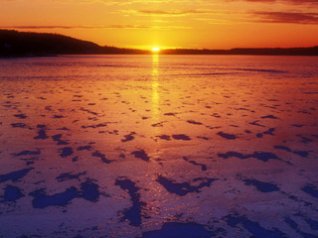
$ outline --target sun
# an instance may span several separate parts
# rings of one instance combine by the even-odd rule
[[[159,48],[161,47],[155,46],[154,47],[153,46],[151,50],[152,52],[153,53],[159,53],[161,49]]]

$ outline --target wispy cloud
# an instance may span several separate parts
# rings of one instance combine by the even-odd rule
[[[169,11],[165,10],[137,10],[136,12],[138,13],[150,15],[162,15],[175,16],[179,16],[193,14],[202,14],[213,13],[210,11],[197,10],[193,9],[194,10],[173,10]]]
[[[116,25],[98,26],[94,26],[76,25],[14,25],[10,26],[0,26],[0,28],[22,29],[140,29],[149,28],[148,26],[140,25]]]
[[[39,30],[44,29],[42,30],[51,29],[87,29],[85,30],[93,29],[91,30],[98,29],[155,29],[159,30],[180,29],[190,29],[190,27],[184,26],[161,26],[141,25],[114,25],[100,26],[70,25],[21,25],[1,26],[0,24],[0,28],[5,29],[35,30]]]
[[[313,13],[293,12],[284,12],[272,11],[274,12],[266,11],[257,11],[253,13],[253,14],[260,18],[258,21],[272,23],[286,23],[307,24],[318,24],[318,13]]]
[[[294,4],[318,4],[318,1],[316,0],[226,0],[229,1],[240,1],[253,2],[270,3],[276,2],[277,3],[283,3],[287,4],[285,3]]]
[[[215,0],[211,1],[203,0],[48,0],[44,3],[53,2],[56,4],[68,4],[72,6],[79,3],[78,9],[83,11],[84,15],[87,7],[82,3],[97,4],[87,10],[97,8],[102,11],[89,10],[87,14],[104,14],[104,12],[112,15],[108,19],[101,15],[96,22],[90,21],[86,23],[91,25],[56,25],[55,20],[47,21],[49,25],[44,26],[40,25],[25,25],[5,26],[1,28],[28,29],[155,29],[188,29],[194,21],[198,20],[207,26],[213,24],[227,24],[253,22],[268,23],[317,24],[318,6],[318,0]],[[71,23],[67,17],[62,24],[77,24],[73,20]],[[171,22],[164,23],[154,22],[164,19]],[[17,0],[0,0],[0,2],[19,1]],[[154,16],[150,24],[148,16]],[[79,24],[84,24],[87,22],[80,19]],[[19,21],[28,24],[33,24],[26,21]],[[18,0],[25,3],[28,0]],[[60,5],[58,9],[63,9]],[[120,24],[112,24],[116,22]],[[201,19],[208,19],[206,21]]]

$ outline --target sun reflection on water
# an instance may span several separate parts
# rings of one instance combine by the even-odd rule
[[[152,119],[154,123],[160,122],[159,121],[160,117],[160,107],[159,109],[160,104],[159,81],[159,55],[157,54],[153,54],[152,57],[152,73],[151,86],[152,90],[151,94],[152,110]]]
[[[152,128],[152,133],[154,137],[155,137],[161,134],[161,125],[160,127],[161,119],[160,98],[161,98],[160,91],[160,86],[159,67],[160,69],[159,62],[159,54],[153,54],[152,57],[152,65],[151,86],[151,117],[153,129]],[[160,158],[161,154],[161,145],[160,140],[157,140],[156,143],[157,146],[154,148],[151,154],[152,158]]]

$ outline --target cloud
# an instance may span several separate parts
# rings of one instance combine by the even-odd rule
[[[44,3],[52,2],[56,4],[64,4],[68,3],[81,4],[85,3],[90,4],[96,4],[101,10],[105,9],[105,13],[113,15],[110,17],[99,16],[101,20],[96,21],[96,25],[79,25],[68,25],[67,20],[64,21],[66,25],[58,25],[53,21],[49,22],[53,25],[42,26],[38,25],[6,26],[2,28],[27,29],[157,29],[161,30],[170,29],[187,29],[192,28],[190,22],[197,20],[207,24],[224,24],[254,22],[267,23],[318,24],[317,20],[318,10],[318,0],[215,0],[211,1],[203,0],[48,0]],[[86,6],[81,6],[80,10],[85,14]],[[179,20],[177,23],[185,26],[177,26],[175,21],[171,24],[173,20]],[[148,16],[154,16],[150,24]],[[164,19],[167,22],[153,22]],[[0,1],[18,1],[16,0],[0,0]],[[116,21],[110,21],[113,16]],[[22,2],[27,2],[27,0],[18,0]],[[119,22],[119,26],[113,23]],[[99,11],[95,14],[102,14]],[[93,14],[90,10],[88,13]],[[25,23],[29,24],[26,19]],[[183,22],[184,18],[187,21]]]
[[[276,2],[295,4],[318,4],[318,1],[316,0],[227,0],[232,2],[236,1],[240,1],[253,2],[272,3]]]
[[[85,30],[93,29],[91,30],[98,29],[155,29],[159,30],[178,29],[190,29],[190,27],[184,26],[161,26],[141,25],[112,25],[100,26],[96,26],[66,25],[22,25],[2,26],[0,24],[0,28],[5,29],[27,30],[37,30],[58,29],[87,29]]]
[[[313,4],[318,4],[318,1],[316,0],[284,0],[287,2],[298,4],[310,3]]]
[[[141,25],[116,25],[98,26],[94,26],[76,25],[14,25],[10,26],[0,26],[0,28],[20,29],[138,29],[149,28],[149,27]]]
[[[179,16],[193,14],[203,14],[212,13],[211,11],[193,10],[181,10],[177,11],[177,10],[172,11],[160,10],[138,10],[135,12],[148,15],[162,15],[175,16]]]
[[[275,11],[271,12],[265,11],[257,11],[253,13],[253,14],[261,18],[259,20],[260,22],[275,23],[287,23],[306,24],[318,24],[318,13],[312,13],[292,12],[283,12]]]

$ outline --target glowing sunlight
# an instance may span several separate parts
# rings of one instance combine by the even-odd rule
[[[161,48],[157,46],[153,46],[155,47],[152,47],[151,52],[152,50],[152,53],[156,54],[160,53],[161,49]]]

